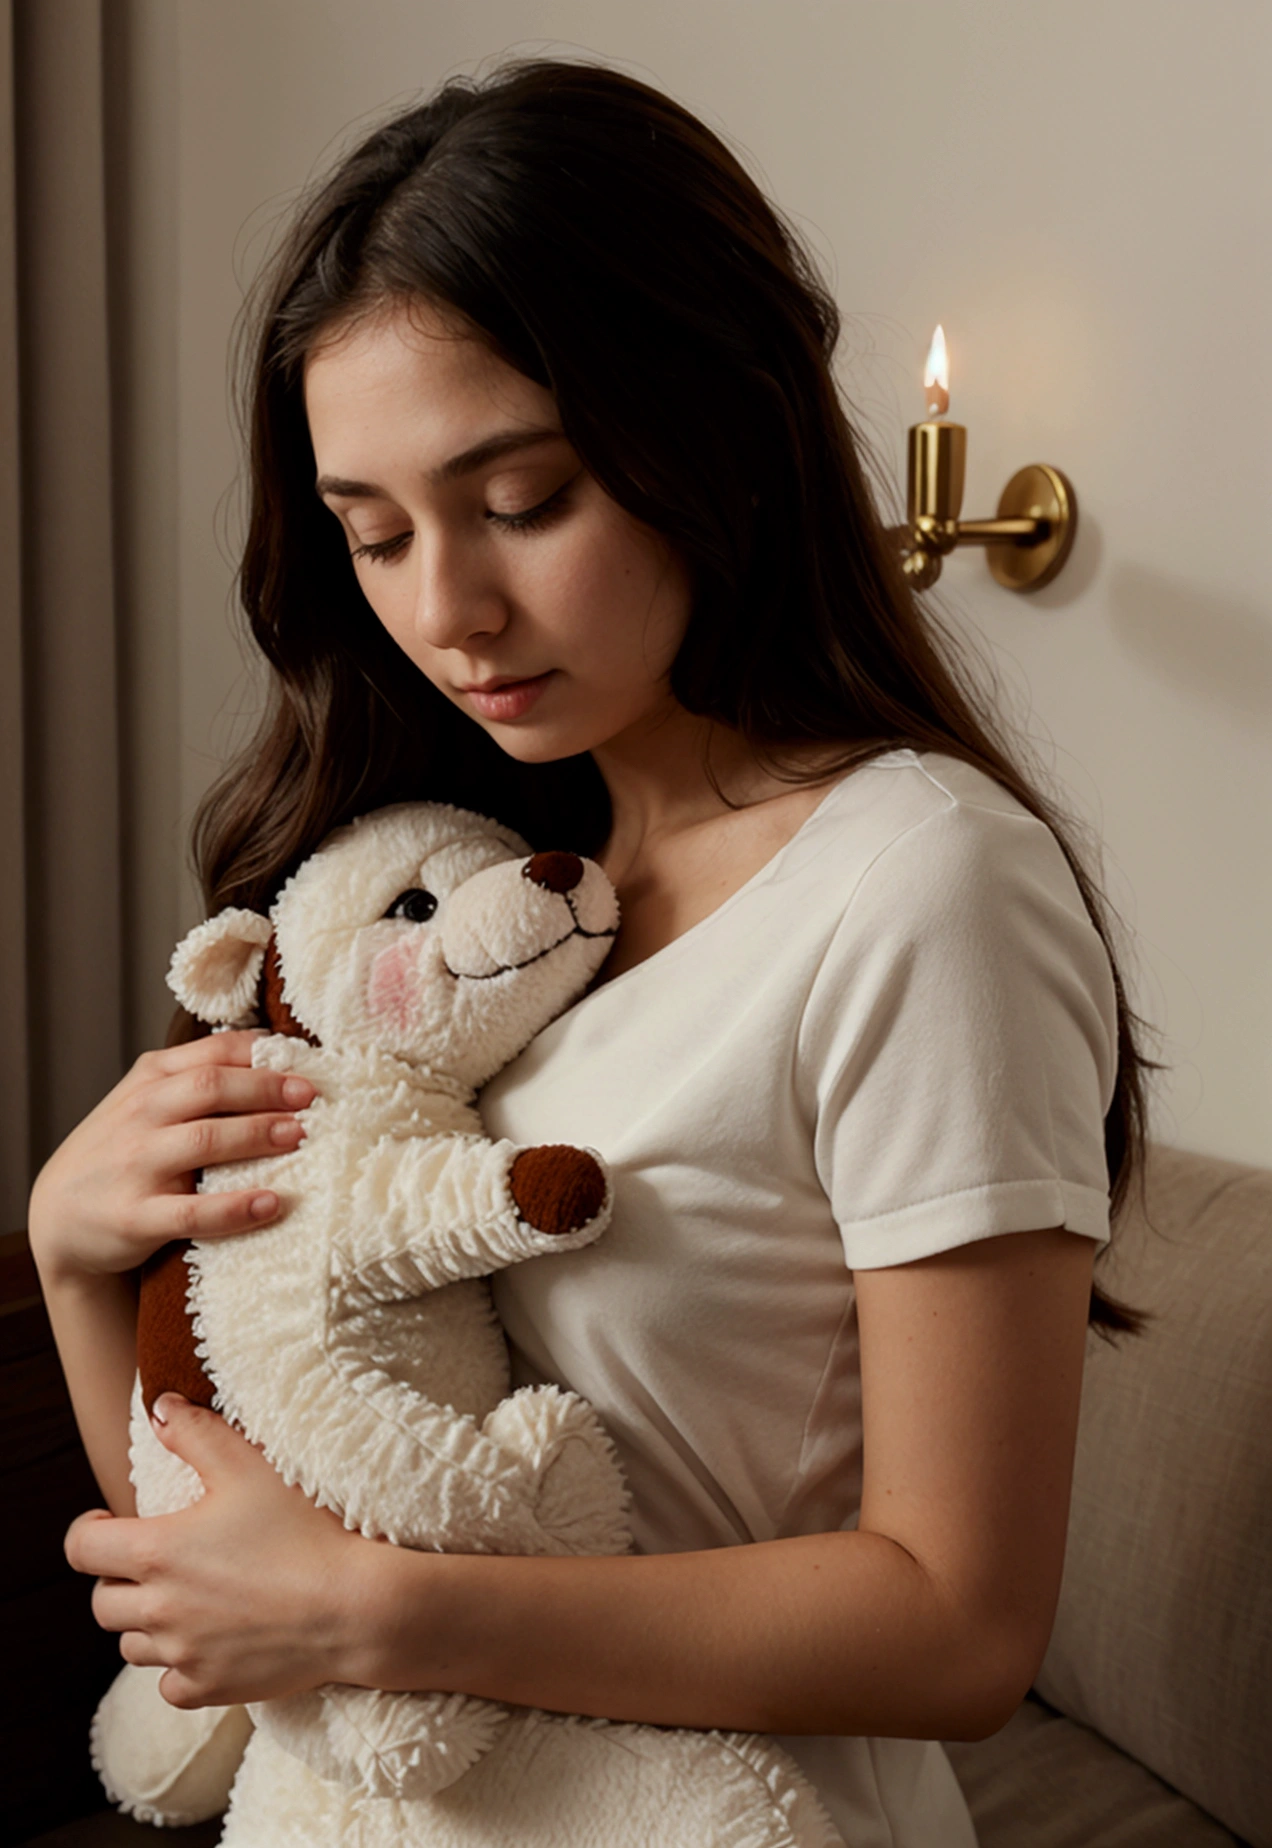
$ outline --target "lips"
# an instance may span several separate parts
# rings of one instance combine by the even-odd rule
[[[507,722],[521,718],[535,705],[554,676],[556,670],[548,670],[538,675],[524,678],[498,676],[471,686],[457,688],[458,692],[472,707],[478,716],[487,720]]]
[[[543,674],[530,676],[495,676],[481,682],[457,687],[457,691],[462,694],[489,694],[508,687],[528,684],[532,681],[543,678]]]

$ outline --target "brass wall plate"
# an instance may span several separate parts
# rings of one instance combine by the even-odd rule
[[[987,563],[996,580],[1006,588],[1019,591],[1036,590],[1052,580],[1066,562],[1076,534],[1078,509],[1075,491],[1064,473],[1048,464],[1031,464],[1017,472],[1007,483],[998,503],[997,518],[1029,517],[1048,521],[1047,537],[1027,545],[1014,541],[986,545]]]

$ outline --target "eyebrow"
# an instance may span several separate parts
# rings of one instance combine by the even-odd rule
[[[430,473],[428,479],[435,484],[451,482],[509,454],[553,440],[565,440],[560,428],[544,427],[530,430],[522,429],[496,433],[452,457]],[[316,481],[315,488],[319,497],[334,496],[353,499],[392,499],[386,490],[374,483],[323,474]]]

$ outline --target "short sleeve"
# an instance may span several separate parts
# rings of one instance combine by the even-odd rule
[[[951,800],[884,845],[856,885],[813,983],[800,1031],[799,1064],[814,1119],[814,1157],[852,1268],[877,1268],[913,1260],[987,1236],[1059,1225],[1102,1242],[1108,1237],[1108,1181],[1102,1131],[1116,1072],[1116,999],[1109,959],[1053,833],[1004,795],[999,805]]]

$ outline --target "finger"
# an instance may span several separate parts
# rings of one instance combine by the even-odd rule
[[[246,1233],[274,1221],[282,1209],[280,1197],[274,1190],[258,1188],[231,1192],[200,1193],[175,1191],[161,1194],[146,1202],[144,1210],[138,1213],[138,1230],[157,1246],[176,1240],[214,1240]]]
[[[121,1082],[121,1088],[131,1090],[151,1084],[158,1078],[179,1074],[205,1064],[250,1065],[252,1043],[265,1035],[263,1029],[242,1029],[207,1036],[173,1047],[152,1048],[137,1058]]]
[[[77,1517],[71,1524],[64,1539],[64,1550],[70,1563],[78,1570],[85,1569],[79,1566],[71,1557],[71,1549],[73,1536],[78,1544],[79,1536],[93,1523],[112,1521],[116,1518],[107,1509],[95,1508],[86,1511]]]
[[[169,1705],[184,1710],[193,1710],[209,1703],[186,1675],[176,1668],[169,1667],[159,1680],[158,1689],[162,1697]],[[157,1657],[151,1665],[158,1665]]]
[[[64,1542],[65,1557],[74,1570],[97,1578],[136,1580],[144,1567],[145,1553],[141,1541],[145,1523],[136,1518],[111,1516],[105,1511],[93,1510],[77,1518],[68,1530]]]
[[[271,1468],[243,1435],[232,1427],[217,1413],[205,1407],[194,1405],[176,1393],[164,1393],[156,1400],[152,1413],[152,1426],[164,1447],[190,1465],[203,1481],[207,1492],[212,1492],[218,1479],[248,1466],[260,1464],[267,1469]]]
[[[255,1114],[303,1109],[312,1102],[316,1093],[314,1085],[304,1077],[249,1067],[206,1063],[194,1069],[164,1076],[138,1097],[135,1107],[155,1124],[170,1125],[230,1115]]]
[[[247,1028],[206,1035],[178,1046],[155,1049],[142,1057],[137,1064],[148,1066],[152,1073],[162,1075],[182,1072],[206,1064],[249,1066],[251,1062],[251,1049],[256,1040],[266,1036],[264,1028]]]
[[[190,1185],[184,1178],[201,1169],[233,1161],[251,1160],[293,1151],[305,1139],[306,1127],[290,1114],[265,1114],[241,1117],[208,1117],[156,1131],[154,1143],[148,1151],[161,1186],[165,1180]]]
[[[145,1631],[135,1630],[125,1630],[119,1636],[119,1651],[125,1662],[137,1667],[162,1667],[164,1658],[161,1645]]]
[[[92,1615],[98,1626],[104,1630],[119,1633],[143,1630],[143,1601],[145,1594],[140,1586],[131,1581],[99,1578],[94,1588],[91,1600]]]

